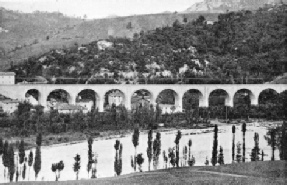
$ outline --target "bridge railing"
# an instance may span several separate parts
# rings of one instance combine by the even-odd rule
[[[121,80],[113,78],[95,78],[91,79],[87,78],[57,78],[44,80],[40,80],[37,78],[16,78],[16,84],[263,84],[264,80],[261,78],[251,78],[247,80],[243,80],[240,78],[233,79],[233,81],[227,79],[223,79],[199,78],[156,78],[150,79],[146,78],[124,79]]]

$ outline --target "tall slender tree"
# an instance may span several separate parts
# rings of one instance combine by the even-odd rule
[[[176,154],[175,163],[178,168],[179,166],[179,143],[182,136],[181,131],[178,130],[175,141],[174,141],[176,145]]]
[[[157,169],[158,164],[159,156],[161,152],[161,134],[158,132],[156,135],[156,137],[153,143],[153,154],[154,164],[154,168]]]
[[[8,152],[9,148],[9,144],[7,140],[4,142],[4,144],[2,157],[2,161],[4,168],[4,178],[6,173],[6,168],[10,167],[9,166],[9,156]]]
[[[35,178],[36,180],[41,169],[41,162],[42,164],[41,157],[41,150],[42,138],[42,134],[40,133],[38,133],[36,139],[36,143],[37,145],[35,155],[34,168],[35,174]]]
[[[251,152],[251,161],[259,161],[260,150],[259,147],[259,135],[258,133],[254,133],[254,139],[255,145]]]
[[[192,141],[193,140],[189,139],[188,144],[189,149],[188,160],[190,160],[191,151]]]
[[[137,154],[136,156],[137,152],[137,147],[139,144],[139,129],[137,128],[133,130],[135,131],[134,132],[132,137],[132,141],[135,148],[135,153],[134,158],[133,162],[134,160],[134,168],[136,171],[136,158]]]
[[[41,169],[41,147],[39,146],[36,147],[35,157],[34,166],[33,166],[35,173],[35,178],[36,180]]]
[[[218,163],[221,165],[225,164],[224,163],[224,159],[223,148],[224,147],[220,146],[220,149],[218,157]]]
[[[15,169],[14,153],[14,150],[12,145],[10,145],[8,151],[8,157],[9,163],[8,167],[9,175],[10,182],[12,182],[14,177]]]
[[[242,126],[243,140],[243,151],[242,162],[245,162],[245,149],[246,151],[245,146],[245,139],[246,127],[246,123],[243,123]]]
[[[153,156],[152,149],[152,144],[153,134],[152,130],[149,130],[148,135],[148,143],[147,141],[148,145],[147,150],[148,164],[149,162],[148,166],[149,172],[150,170],[150,164]]]
[[[18,154],[19,156],[19,160],[20,168],[22,171],[22,164],[24,163],[25,157],[25,146],[24,139],[21,139],[21,142],[20,142],[18,150],[19,150]]]
[[[90,136],[88,139],[88,164],[87,166],[88,176],[89,178],[90,169],[91,171],[91,166],[93,162],[93,154],[92,150],[93,138]]]
[[[29,168],[28,179],[29,181],[30,175],[30,169],[33,164],[33,162],[34,158],[33,153],[31,149],[28,157],[28,164]]]
[[[214,167],[217,163],[217,156],[218,150],[217,152],[218,144],[218,127],[219,126],[215,125],[214,132],[214,138],[213,142],[212,157],[211,162]]]
[[[74,158],[75,162],[73,168],[74,172],[76,172],[76,180],[78,180],[79,171],[81,167],[80,164],[81,159],[80,155],[76,154],[76,156]]]
[[[27,165],[26,167],[27,159],[25,156],[24,163],[22,173],[22,179],[25,180],[26,175],[26,171]]]
[[[235,136],[236,128],[233,124],[232,129],[233,138],[232,143],[232,161],[234,161],[235,151]]]

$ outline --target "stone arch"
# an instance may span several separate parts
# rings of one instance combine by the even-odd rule
[[[271,102],[276,103],[278,100],[279,93],[275,90],[271,88],[267,88],[269,89],[265,89],[260,92],[258,98],[258,103],[261,104],[266,104],[267,102]]]
[[[135,109],[140,103],[142,106],[147,105],[153,104],[154,100],[154,95],[151,91],[144,89],[137,89],[139,90],[135,90],[131,95],[131,109]]]
[[[40,103],[40,101],[42,97],[41,97],[42,95],[38,89],[30,89],[26,91],[25,96],[25,100],[32,104],[33,105],[41,104]]]
[[[209,105],[210,106],[224,105],[227,106],[233,106],[232,102],[230,101],[232,100],[231,97],[227,91],[223,89],[216,89],[212,91],[211,91],[208,97]]]
[[[161,107],[162,111],[162,113],[167,113],[176,112],[181,110],[181,105],[180,101],[182,101],[179,96],[177,92],[171,89],[163,89],[158,95],[156,99],[156,103]]]
[[[184,94],[182,99],[183,103],[183,109],[185,109],[201,107],[204,100],[203,95],[203,94],[200,90],[196,89],[191,89],[187,90]]]
[[[76,100],[76,104],[86,108],[89,112],[90,111],[99,105],[99,96],[94,90],[90,89],[82,89],[77,95]]]
[[[116,106],[125,105],[126,101],[126,96],[121,90],[117,89],[112,89],[105,92],[104,97],[104,108],[109,108],[114,103]]]
[[[57,103],[69,103],[73,102],[73,101],[72,97],[73,98],[66,90],[62,89],[57,89],[50,91],[47,97],[47,103],[48,107],[53,108],[51,107],[55,107]]]

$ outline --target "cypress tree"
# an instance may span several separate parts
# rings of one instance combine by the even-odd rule
[[[243,153],[242,162],[245,162],[245,139],[246,127],[246,123],[243,123],[242,126],[243,140]]]
[[[225,164],[224,163],[224,158],[223,149],[221,145],[220,148],[220,149],[218,157],[218,163],[221,165]]]
[[[90,172],[93,159],[92,149],[93,139],[94,138],[90,137],[88,139],[88,163],[87,167],[88,175],[89,177],[89,172]]]
[[[217,152],[218,144],[218,129],[217,125],[215,125],[214,132],[214,139],[213,143],[212,156],[211,162],[214,167],[217,163],[217,156],[218,150]]]
[[[26,174],[26,167],[27,169],[26,165],[27,158],[25,158],[26,160],[25,160],[22,172],[22,179],[25,180]]]
[[[152,141],[153,137],[152,134],[153,136],[152,130],[149,130],[148,135],[148,143],[147,141],[148,145],[147,150],[148,164],[149,162],[148,167],[148,168],[150,172],[150,165],[152,158],[153,155],[152,150]]]
[[[133,162],[134,160],[134,170],[136,170],[136,158],[137,154],[136,156],[137,152],[137,149],[136,151],[138,144],[139,146],[139,129],[137,128],[133,130],[135,131],[134,132],[132,137],[132,141],[135,148],[135,153],[134,158]]]
[[[30,174],[30,169],[33,164],[34,157],[33,154],[32,150],[31,150],[28,157],[28,163],[29,169],[28,178],[29,180]]]
[[[80,164],[81,159],[80,155],[76,154],[76,156],[74,158],[75,162],[73,168],[74,172],[76,172],[76,180],[78,180],[79,171],[81,167]]]
[[[41,167],[41,147],[39,146],[36,147],[35,160],[34,164],[33,168],[34,166],[35,175],[35,179],[37,179],[38,175],[39,171],[40,173]]]
[[[9,156],[8,152],[9,148],[9,144],[7,140],[4,142],[3,151],[2,157],[2,161],[4,168],[4,178],[5,176],[6,168],[9,167]]]
[[[191,151],[192,141],[193,140],[189,139],[188,144],[189,149],[189,153],[188,160],[190,160]]]
[[[161,134],[158,132],[156,135],[156,137],[153,143],[153,154],[154,164],[154,168],[156,169],[158,165],[158,162],[159,156],[161,152]]]
[[[179,166],[179,142],[181,138],[182,135],[180,131],[177,132],[179,133],[177,133],[175,141],[174,141],[176,145],[176,154],[175,163],[178,168]]]
[[[260,152],[259,145],[259,137],[258,133],[255,133],[254,135],[254,139],[255,145],[251,152],[251,161],[259,161],[259,156]]]
[[[234,161],[235,151],[235,133],[236,129],[234,125],[232,127],[233,140],[232,141],[232,161]]]
[[[12,182],[14,177],[15,169],[14,153],[14,150],[12,145],[10,145],[8,151],[8,168],[10,180],[10,182]]]
[[[23,164],[25,157],[25,149],[24,146],[25,148],[24,144],[25,146],[24,141],[22,138],[19,146],[19,161],[20,165]]]

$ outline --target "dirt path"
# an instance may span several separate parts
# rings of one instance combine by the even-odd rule
[[[248,178],[248,176],[242,175],[233,174],[222,172],[207,171],[203,171],[199,170],[197,171],[193,171],[195,172],[202,173],[206,173],[220,175],[228,176],[240,178]]]

